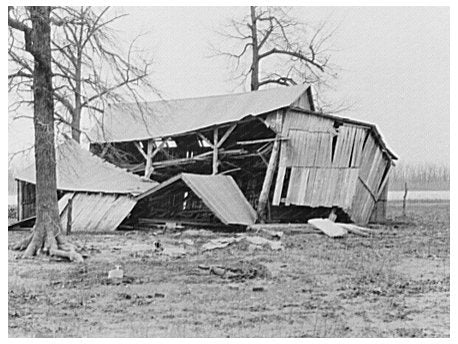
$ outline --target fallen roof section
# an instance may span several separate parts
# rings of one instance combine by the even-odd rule
[[[61,221],[63,230],[67,227],[69,205],[68,201],[71,199],[71,231],[102,232],[114,231],[128,215],[138,201],[127,195],[83,193],[66,193],[59,201],[59,208]]]
[[[90,135],[92,140],[99,143],[108,142],[135,141],[181,134],[216,125],[238,121],[250,115],[255,116],[290,106],[304,94],[311,86],[304,84],[295,86],[266,89],[250,92],[193,98],[158,101],[153,102],[118,104],[114,106],[110,106],[104,118],[103,128],[95,128]]]
[[[145,180],[140,177],[125,171],[107,162],[84,149],[75,140],[67,140],[56,147],[56,157],[57,189],[65,191],[96,192],[106,193],[138,195],[152,188],[158,184],[157,182]],[[35,160],[31,165],[15,174],[15,178],[19,180],[34,184],[36,183],[35,168]]]
[[[147,197],[156,193],[168,186],[179,181],[183,181],[203,202],[215,215],[224,225],[251,225],[255,223],[257,215],[255,211],[245,197],[232,177],[227,175],[200,175],[196,174],[182,173],[164,182],[152,189],[141,195],[137,196],[137,200]]]
[[[71,226],[70,228],[72,232],[108,232],[116,230],[124,219],[127,217],[137,202],[132,196],[128,195],[78,192],[68,192],[61,197],[58,202],[59,211],[62,229],[66,231],[69,217],[69,202],[71,199]],[[26,225],[33,226],[37,216],[33,216],[13,223],[8,226],[9,229]]]

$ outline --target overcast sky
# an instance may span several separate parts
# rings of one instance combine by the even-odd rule
[[[334,83],[334,89],[326,91],[328,98],[353,104],[352,110],[341,115],[374,123],[378,126],[388,145],[405,162],[424,162],[449,163],[450,126],[449,115],[449,68],[450,64],[449,39],[449,8],[403,7],[364,8],[358,7],[302,7],[293,9],[292,14],[304,21],[314,24],[325,20],[330,27],[338,27],[329,44],[336,50],[332,54],[332,63],[340,67],[338,79]],[[230,17],[244,15],[249,9],[242,7],[144,7],[112,8],[116,12],[130,14],[115,24],[122,45],[141,33],[149,32],[139,40],[139,44],[155,58],[152,81],[166,99],[228,93],[236,90],[237,82],[232,80],[226,61],[210,57],[209,42],[218,42],[218,37],[214,31]],[[10,123],[9,134],[9,151],[14,151],[31,140],[31,126],[22,122]]]

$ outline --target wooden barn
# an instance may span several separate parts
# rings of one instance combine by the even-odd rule
[[[63,229],[71,228],[71,231],[111,231],[116,229],[129,215],[137,202],[135,196],[144,193],[158,184],[153,181],[143,179],[106,162],[80,147],[75,141],[69,140],[62,143],[56,147],[56,162],[57,184],[59,203],[59,208]],[[35,220],[35,162],[15,174],[18,188],[18,222],[11,226],[32,227]]]
[[[307,84],[236,94],[135,104],[121,104],[110,107],[103,117],[103,122],[90,135],[93,141],[90,147],[91,152],[119,167],[163,184],[134,197],[142,204],[133,210],[135,220],[149,218],[191,223],[207,223],[216,220],[224,223],[224,205],[236,212],[236,205],[245,202],[256,209],[258,220],[270,222],[304,222],[313,217],[327,217],[332,213],[337,215],[337,221],[364,224],[370,221],[384,221],[387,189],[390,170],[396,157],[387,147],[375,125],[316,111],[311,88]],[[232,177],[234,184],[216,176]],[[253,216],[251,209],[243,208],[246,216]],[[216,204],[219,210],[215,213]]]
[[[196,203],[211,217],[211,224],[219,226],[228,226],[244,228],[255,223],[256,213],[244,196],[231,176],[225,175],[208,176],[191,174],[180,174],[161,184],[125,171],[109,163],[85,150],[74,141],[67,140],[56,147],[56,164],[59,213],[63,229],[67,232],[107,232],[119,229],[140,229],[158,222],[147,209],[154,208],[156,214],[165,208],[169,214],[173,211],[173,205],[156,199],[164,193],[169,197],[178,188],[185,186],[189,189],[184,206]],[[35,162],[15,175],[18,187],[18,221],[10,225],[9,228],[24,227],[32,227],[35,221]],[[180,211],[184,207],[182,201]],[[149,197],[153,192],[155,197]]]

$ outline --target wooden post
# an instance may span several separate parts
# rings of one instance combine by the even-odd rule
[[[405,190],[403,200],[403,217],[406,217],[406,202],[408,190],[407,186],[407,182],[405,182]]]
[[[280,146],[279,134],[277,134],[277,138],[274,142],[267,169],[262,188],[259,198],[258,202],[257,211],[259,219],[262,223],[265,222],[266,216],[266,208],[273,179],[274,173],[276,169],[278,161],[279,146]]]
[[[19,221],[23,219],[23,200],[22,202],[23,197],[22,192],[23,194],[22,183],[22,182],[18,180],[16,180],[17,182],[17,220]]]
[[[151,175],[152,163],[153,143],[153,140],[148,140],[147,147],[146,160],[144,176],[147,178]]]
[[[218,127],[214,128],[213,137],[213,158],[212,171],[212,175],[216,175],[218,172]]]
[[[66,235],[70,235],[71,231],[72,219],[72,198],[69,198],[67,206],[67,222],[66,231]]]

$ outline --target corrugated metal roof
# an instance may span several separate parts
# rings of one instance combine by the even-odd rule
[[[257,216],[255,211],[245,197],[232,177],[225,175],[203,175],[182,173],[166,181],[144,194],[137,197],[138,200],[153,194],[167,186],[180,180],[184,182],[203,202],[224,224],[250,225],[254,224]]]
[[[105,161],[79,146],[79,144],[72,140],[68,140],[56,147],[56,159],[57,187],[59,190],[74,191],[81,191],[126,194],[138,195],[159,184],[153,181],[146,181],[135,175],[125,171]],[[25,169],[20,171],[15,174],[15,178],[24,181],[35,184],[35,161]]]
[[[251,92],[205,97],[141,103],[141,112],[137,103],[121,104],[108,109],[103,120],[102,129],[96,128],[90,135],[92,140],[96,142],[112,142],[141,140],[179,134],[211,126],[240,120],[249,115],[259,115],[282,108],[290,106],[310,87],[303,84],[295,86],[267,89]]]
[[[131,197],[126,195],[73,193],[67,193],[59,201],[59,208],[61,216],[61,221],[64,231],[67,226],[68,209],[67,205],[70,198],[72,199],[72,212],[71,231],[87,231],[94,232],[99,231],[103,232],[108,231],[114,231],[134,207],[137,201]]]

